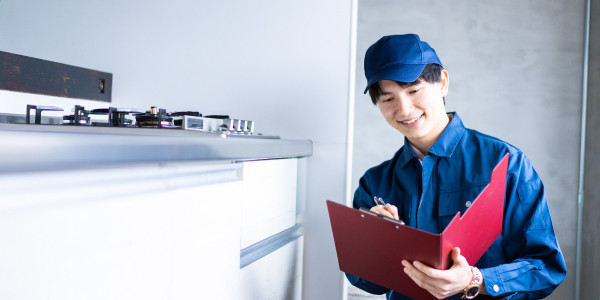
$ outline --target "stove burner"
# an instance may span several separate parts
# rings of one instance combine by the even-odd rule
[[[136,115],[136,123],[138,127],[153,128],[170,127],[171,122],[173,118],[168,116],[165,109],[159,109],[155,106],[152,106],[150,110],[145,113],[139,114]]]
[[[63,125],[91,125],[90,122],[90,117],[88,116],[88,112],[86,111],[85,110],[83,106],[75,105],[74,113],[73,115],[69,115],[63,116]]]
[[[96,122],[92,122],[92,125],[97,126],[120,127],[126,127],[132,125],[132,120],[126,118],[127,114],[132,114],[141,113],[141,111],[133,109],[129,109],[127,108],[123,109],[111,107],[107,108],[95,109],[89,112],[89,114],[106,115],[108,116],[108,123]]]
[[[27,124],[31,124],[31,110],[35,110],[35,121],[34,119],[35,124],[41,124],[41,113],[46,110],[49,111],[63,111],[63,109],[59,107],[53,106],[45,106],[31,105],[27,105],[26,112],[26,116],[25,123]]]

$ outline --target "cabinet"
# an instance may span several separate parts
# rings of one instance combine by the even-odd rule
[[[210,161],[128,164],[109,167],[54,171],[0,173],[0,298],[7,299],[300,299],[302,262],[302,239],[297,222],[298,164],[302,159],[288,158],[284,159],[249,161]],[[242,267],[243,249],[252,249],[257,256]],[[295,237],[282,242],[272,238],[290,229],[295,231]]]

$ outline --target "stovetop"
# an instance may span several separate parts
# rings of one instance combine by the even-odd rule
[[[88,132],[140,134],[180,135],[176,132],[186,131],[202,133],[202,135],[216,135],[220,137],[241,137],[279,139],[279,136],[267,135],[255,132],[254,121],[233,118],[228,115],[203,115],[196,111],[186,111],[168,112],[164,109],[153,106],[147,111],[129,108],[118,108],[114,107],[86,110],[83,106],[77,105],[72,109],[72,114],[67,114],[62,117],[46,116],[42,114],[47,111],[64,111],[62,107],[52,106],[27,105],[25,114],[0,114],[0,124],[25,124],[38,131],[61,131],[69,127],[69,131]],[[145,130],[138,130],[142,128],[147,129],[156,129],[151,131]]]

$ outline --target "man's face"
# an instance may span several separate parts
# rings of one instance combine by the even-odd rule
[[[445,110],[443,98],[447,93],[448,89],[448,75],[446,70],[442,70],[441,82],[432,84],[422,80],[419,84],[403,88],[395,81],[385,80],[380,81],[379,84],[382,93],[377,100],[377,104],[387,122],[393,127],[405,135],[412,144],[421,150],[430,148],[441,134],[448,123],[448,117]]]

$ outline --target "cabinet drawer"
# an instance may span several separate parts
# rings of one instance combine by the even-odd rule
[[[297,159],[277,159],[258,161],[244,162],[243,170],[242,199],[242,216],[241,249],[245,248],[291,227],[296,224],[296,211]]]

